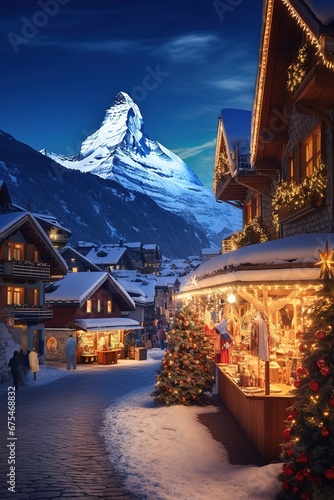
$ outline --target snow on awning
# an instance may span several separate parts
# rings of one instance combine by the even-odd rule
[[[77,319],[75,322],[76,325],[83,330],[87,331],[106,330],[134,330],[143,329],[139,322],[131,319],[125,318],[96,318],[92,319]]]

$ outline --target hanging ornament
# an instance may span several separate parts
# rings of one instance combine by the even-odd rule
[[[305,451],[301,452],[298,456],[298,460],[301,464],[305,464],[308,463],[309,458],[306,452]]]
[[[320,384],[315,380],[314,380],[309,383],[309,387],[312,392],[318,392],[320,388]]]
[[[334,257],[334,250],[333,250],[329,252],[328,245],[328,241],[326,241],[326,243],[324,251],[322,253],[319,249],[320,256],[320,260],[314,265],[318,265],[321,266],[320,273],[320,280],[323,276],[324,280],[324,281],[328,281],[334,277],[333,275]]]
[[[325,366],[320,369],[320,373],[325,377],[328,377],[331,373],[331,371],[329,367],[327,366]]]
[[[332,408],[334,408],[334,395],[333,395],[329,398],[328,403],[328,405]]]
[[[329,469],[325,471],[325,475],[326,479],[333,481],[334,479],[334,466]]]
[[[291,436],[291,430],[290,428],[286,428],[283,433],[283,437],[287,440],[290,440]]]
[[[331,434],[331,432],[327,427],[323,427],[320,432],[321,432],[322,437],[327,438],[329,438]]]
[[[319,368],[321,369],[322,367],[327,366],[327,364],[326,360],[322,357],[323,358],[319,358],[316,363],[318,367]]]
[[[302,380],[298,378],[297,377],[294,381],[294,385],[296,388],[300,388],[302,385]]]
[[[325,332],[323,331],[325,330],[320,329],[318,330],[317,330],[315,335],[318,340],[323,340],[326,336]]]

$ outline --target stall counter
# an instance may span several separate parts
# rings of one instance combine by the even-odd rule
[[[264,458],[268,462],[277,461],[281,452],[280,443],[284,441],[283,434],[285,427],[284,421],[288,415],[286,409],[293,405],[293,398],[289,393],[289,387],[285,386],[281,393],[272,393],[267,395],[262,391],[252,393],[244,388],[239,387],[228,373],[224,365],[218,364],[218,392],[221,399],[233,415]]]

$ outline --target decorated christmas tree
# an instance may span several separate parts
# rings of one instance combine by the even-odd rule
[[[333,276],[334,252],[329,252],[327,243],[325,251],[321,253],[321,272],[320,277],[324,276],[325,284],[320,297],[313,305],[308,320],[309,324],[300,337],[301,362],[297,369],[297,377],[294,383],[294,406],[289,408],[284,432],[281,457],[283,461],[282,471],[279,477],[281,484],[281,491],[277,494],[277,499],[329,500],[334,498],[334,294],[332,280]]]
[[[212,346],[205,334],[204,325],[200,320],[197,314],[193,311],[191,306],[186,306],[176,315],[173,327],[169,332],[168,343],[168,348],[165,352],[160,369],[156,377],[155,389],[151,395],[155,404],[159,406],[182,405],[205,405],[209,403],[208,392],[212,392],[215,379],[212,369],[213,365],[212,358]]]

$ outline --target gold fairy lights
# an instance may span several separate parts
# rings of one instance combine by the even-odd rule
[[[304,45],[300,47],[297,56],[296,61],[290,64],[288,68],[287,88],[289,92],[293,93],[298,87],[306,76],[307,68],[308,45],[304,43]]]
[[[282,181],[278,183],[275,193],[272,199],[272,211],[273,225],[277,230],[279,226],[279,210],[283,207],[289,210],[298,210],[306,206],[308,198],[312,196],[316,196],[320,198],[324,198],[327,184],[326,169],[325,165],[322,163],[314,169],[313,174],[305,177],[301,183]]]

